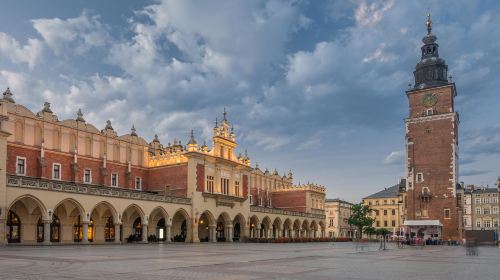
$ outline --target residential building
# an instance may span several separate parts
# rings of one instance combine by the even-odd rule
[[[468,185],[463,192],[463,220],[464,230],[499,230],[500,213],[499,192],[499,188],[477,187],[473,185]]]
[[[338,198],[334,199],[326,199],[324,208],[326,216],[326,222],[325,220],[327,235],[330,237],[354,237],[355,228],[349,225],[348,220],[351,215],[351,209],[353,204],[341,199]]]

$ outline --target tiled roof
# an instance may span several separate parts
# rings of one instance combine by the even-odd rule
[[[383,190],[366,197],[363,199],[378,198],[388,198],[397,197],[399,192],[400,186],[400,184],[398,184],[391,187],[387,188],[386,188]]]

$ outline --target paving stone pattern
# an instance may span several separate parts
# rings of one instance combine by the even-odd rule
[[[479,247],[479,256],[466,256],[464,248],[459,246],[428,246],[424,248],[410,248],[398,249],[391,243],[387,251],[378,251],[378,244],[371,244],[362,250],[356,250],[356,245],[352,243],[262,244],[234,244],[157,244],[66,246],[36,247],[26,246],[10,246],[0,247],[0,279],[183,279],[215,279],[219,280],[232,279],[313,279],[317,280],[330,279],[342,280],[347,279],[382,279],[386,280],[399,279],[500,279],[500,249],[493,247]]]

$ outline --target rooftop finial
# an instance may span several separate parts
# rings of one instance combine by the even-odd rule
[[[223,116],[223,121],[227,121],[226,114],[227,116],[226,107],[224,107]]]
[[[428,35],[430,35],[432,30],[432,23],[430,10],[427,15],[427,19],[426,23],[427,27]]]
[[[134,125],[132,125],[131,132],[131,136],[137,136],[136,130]]]
[[[194,134],[194,130],[192,129],[191,128],[190,139],[188,143],[188,145],[192,145],[192,144],[196,145],[198,143],[195,141]]]
[[[218,120],[216,116],[215,124],[215,128],[219,127],[218,126]]]
[[[113,129],[112,125],[111,120],[107,120],[106,123],[105,129],[108,130],[113,130]]]
[[[85,122],[85,119],[83,118],[83,114],[80,108],[79,107],[77,114],[77,118],[76,120],[78,121]]]
[[[14,103],[13,94],[11,92],[9,87],[7,87],[7,88],[3,94],[3,99],[4,99],[10,102]]]

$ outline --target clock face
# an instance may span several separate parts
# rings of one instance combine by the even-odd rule
[[[424,95],[422,99],[422,103],[425,107],[429,107],[433,106],[437,103],[438,99],[438,97],[436,94],[432,93],[428,93]]]

